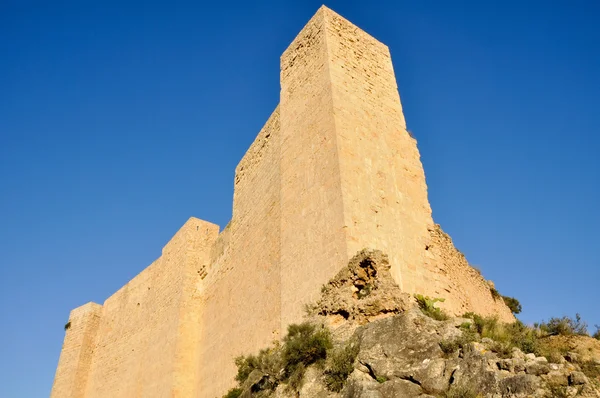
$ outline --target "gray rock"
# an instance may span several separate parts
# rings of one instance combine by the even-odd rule
[[[511,357],[514,359],[520,359],[525,360],[525,354],[518,348],[517,347],[513,347],[511,353]]]
[[[536,358],[535,354],[531,353],[527,354],[525,356],[526,361],[527,360],[534,360]]]
[[[572,385],[579,385],[586,384],[588,383],[588,379],[583,372],[575,371],[576,372],[572,372],[569,376],[569,384]]]
[[[558,371],[552,371],[543,377],[546,382],[551,385],[560,386],[566,386],[569,384],[568,377],[565,373]]]
[[[414,379],[419,382],[424,392],[432,394],[439,394],[447,390],[452,373],[446,372],[446,360],[439,358],[429,362],[427,367],[416,372]]]
[[[498,381],[499,377],[498,372],[488,370],[487,358],[476,351],[466,352],[464,357],[460,362],[458,367],[452,376],[453,380],[453,385],[460,387],[467,387],[483,394],[495,394],[498,390]]]
[[[550,372],[550,368],[547,363],[536,361],[531,361],[526,363],[525,368],[526,373],[532,375],[538,376],[540,375],[547,374]]]
[[[512,397],[525,396],[534,393],[538,388],[540,384],[539,378],[531,375],[516,375],[504,379],[499,382],[499,390],[503,397]]]
[[[526,363],[525,360],[516,358],[513,358],[514,372],[517,373],[524,372]]]
[[[515,371],[514,360],[512,359],[502,359],[498,361],[497,360],[497,365],[500,370],[506,370],[510,372],[514,372]]]
[[[355,370],[349,377],[341,393],[342,397],[347,398],[384,398],[378,390],[381,385],[367,374]]]
[[[418,309],[407,311],[403,314],[368,324],[362,329],[361,338],[361,348],[357,358],[359,362],[367,367],[375,377],[384,376],[389,379],[398,378],[407,378],[427,369],[431,361],[441,358],[443,354],[439,346],[440,338],[436,332],[440,323],[422,315]]]
[[[379,390],[383,398],[388,398],[405,397],[409,398],[421,396],[422,391],[418,384],[407,380],[397,379],[389,381],[382,384]]]
[[[578,354],[577,354],[573,352],[569,352],[563,357],[569,362],[574,363],[578,362],[579,358]]]
[[[306,371],[303,381],[302,386],[299,392],[299,398],[327,398],[330,394],[326,387],[321,383],[320,376],[321,372],[317,369],[313,367],[309,367]]]

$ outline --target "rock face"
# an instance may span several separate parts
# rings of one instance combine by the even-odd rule
[[[413,301],[410,295],[402,292],[390,274],[390,266],[387,255],[377,250],[363,249],[349,261],[348,266],[344,268],[322,288],[321,297],[316,304],[310,311],[320,316],[328,317],[330,321],[348,321],[360,324],[364,324],[370,321],[392,315],[401,313],[411,306]]]
[[[354,364],[354,369],[341,392],[335,393],[328,391],[323,380],[323,373],[315,369],[307,373],[303,387],[298,394],[287,392],[282,386],[277,390],[276,397],[341,397],[345,398],[446,397],[524,398],[529,397],[543,398],[562,397],[600,397],[598,387],[581,372],[565,363],[559,364],[548,363],[547,358],[532,356],[525,357],[521,352],[513,352],[513,358],[501,358],[483,343],[470,343],[450,354],[444,354],[439,344],[462,334],[453,321],[436,321],[422,314],[418,308],[412,308],[402,313],[383,319],[376,320],[356,329],[353,338],[359,341],[360,349]]]
[[[497,343],[491,339],[465,339],[461,326],[470,320],[460,318],[438,321],[427,316],[414,304],[409,296],[402,294],[390,275],[387,257],[379,251],[363,250],[323,288],[321,298],[309,311],[313,319],[328,324],[337,343],[343,345],[350,341],[358,345],[358,352],[344,386],[338,393],[328,390],[326,381],[327,367],[312,366],[307,369],[301,388],[293,392],[283,383],[271,392],[260,391],[260,383],[265,383],[265,376],[253,373],[244,386],[242,397],[264,396],[314,398],[367,398],[408,397],[520,398],[531,397],[540,398],[567,397],[600,398],[599,380],[588,378],[579,366],[561,357],[559,363],[551,363],[544,357],[524,353],[516,347],[500,354],[493,351]],[[448,342],[460,342],[453,346]]]

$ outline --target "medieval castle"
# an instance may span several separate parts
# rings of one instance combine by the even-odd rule
[[[433,223],[425,178],[415,139],[408,134],[388,48],[328,8],[322,6],[280,57],[280,101],[236,169],[232,221],[221,231],[217,225],[191,217],[164,247],[160,257],[101,304],[89,303],[72,310],[51,394],[51,398],[220,397],[232,386],[235,372],[234,356],[253,352],[279,338],[288,325],[301,319],[304,304],[314,301],[322,286],[362,248],[378,249],[389,255],[392,276],[403,291],[445,298],[442,308],[455,315],[470,311],[486,315],[495,314],[505,321],[514,319],[508,307],[490,293],[490,285],[453,246],[451,239]]]

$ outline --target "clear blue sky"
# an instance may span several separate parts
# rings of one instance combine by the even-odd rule
[[[279,56],[319,6],[318,1],[189,3],[177,1],[0,1],[0,397],[48,397],[70,309],[92,300],[100,303],[159,256],[161,248],[190,215],[225,225],[230,218],[234,168],[279,100]],[[458,248],[506,295],[517,297],[523,304],[522,320],[529,322],[580,312],[590,325],[600,324],[598,297],[600,278],[600,135],[600,4],[596,1],[332,1],[326,4],[390,46],[408,124],[418,140],[427,177],[435,220],[452,236]]]

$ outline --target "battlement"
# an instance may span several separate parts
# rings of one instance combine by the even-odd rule
[[[217,225],[191,217],[164,247],[159,258],[100,305],[91,303],[72,311],[51,397],[220,397],[233,383],[235,356],[253,352],[280,337],[286,326],[301,319],[304,305],[316,299],[322,286],[364,248],[378,249],[388,255],[393,278],[403,291],[445,298],[444,309],[455,314],[473,311],[511,321],[513,316],[503,303],[495,301],[485,280],[475,273],[433,221],[422,164],[415,140],[408,135],[389,48],[323,5],[281,56],[280,101],[235,170],[232,220],[220,233]]]

